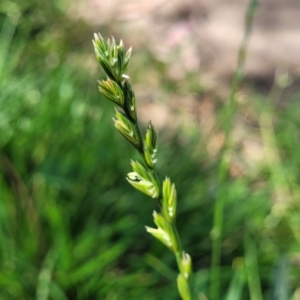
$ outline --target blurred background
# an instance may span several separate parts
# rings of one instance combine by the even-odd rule
[[[234,104],[228,114],[231,84],[237,64],[238,52],[245,30],[244,25],[248,1],[239,0],[159,0],[145,1],[58,0],[48,1],[28,0],[16,1],[1,0],[0,5],[0,300],[129,299],[178,299],[176,284],[176,264],[172,254],[144,231],[144,225],[153,226],[152,211],[157,208],[153,201],[130,187],[124,178],[130,170],[130,159],[139,157],[115,130],[112,121],[114,106],[98,93],[97,80],[105,76],[96,60],[92,44],[93,32],[99,32],[105,37],[122,38],[126,47],[134,47],[128,72],[137,97],[138,112],[143,129],[151,119],[159,132],[158,173],[162,180],[167,174],[176,185],[178,196],[178,227],[184,247],[193,258],[195,299],[254,299],[300,300],[300,101],[300,59],[300,3],[296,0],[266,0],[259,3],[253,22],[253,28],[247,49],[244,78],[234,97]],[[216,215],[222,216],[220,243],[214,243],[214,219]],[[221,162],[226,164],[226,177],[220,176]],[[212,253],[220,253],[212,269]],[[219,297],[210,291],[219,284]],[[228,136],[226,130],[228,124],[232,125]]]

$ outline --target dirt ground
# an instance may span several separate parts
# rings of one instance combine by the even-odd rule
[[[147,66],[148,78],[138,65],[138,73],[143,76],[133,79],[137,98],[140,120],[146,123],[150,118],[158,130],[163,131],[163,127],[177,129],[179,124],[184,137],[200,129],[203,141],[211,158],[217,156],[223,144],[225,134],[218,129],[216,118],[216,103],[213,96],[217,94],[225,101],[229,93],[231,77],[236,67],[237,54],[244,32],[244,21],[249,0],[150,0],[112,0],[108,1],[98,0],[77,0],[69,10],[70,16],[83,19],[92,25],[95,31],[101,31],[105,35],[114,35],[117,39],[122,38],[127,46],[133,45],[133,55],[135,62],[140,49],[149,51],[156,61],[162,62],[165,68],[163,75]],[[291,74],[294,85],[298,85],[300,76],[300,0],[260,0],[253,24],[253,30],[248,45],[246,67],[248,81],[268,93],[277,74]],[[233,138],[235,143],[242,151],[232,159],[230,174],[235,177],[245,173],[255,173],[258,166],[266,160],[264,143],[259,135],[251,129],[248,123],[257,122],[257,114],[248,109],[245,114],[234,120]],[[191,77],[200,86],[205,87],[208,91],[200,96],[190,90]],[[163,94],[161,81],[167,78],[174,82],[176,89]],[[134,72],[132,61],[130,71]],[[182,89],[178,88],[182,84]]]
[[[244,17],[249,0],[174,0],[170,1],[162,0],[131,0],[126,1],[118,0],[105,1],[101,0],[76,0],[70,10],[70,14],[76,18],[82,18],[94,26],[95,30],[105,25],[116,36],[120,36],[136,49],[146,47],[160,60],[169,64],[171,76],[179,80],[185,77],[185,72],[196,72],[200,70],[202,74],[206,74],[204,80],[210,80],[231,75],[236,65],[236,54],[242,38],[244,29]],[[267,80],[274,77],[275,70],[284,71],[288,70],[294,74],[300,74],[300,2],[296,0],[261,0],[255,18],[251,38],[248,49],[247,66],[247,72],[248,76]],[[176,52],[181,54],[172,55]]]

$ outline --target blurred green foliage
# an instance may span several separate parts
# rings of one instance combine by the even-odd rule
[[[0,299],[112,299],[178,299],[175,283],[176,270],[172,255],[145,233],[144,225],[152,225],[152,212],[156,205],[145,196],[135,192],[126,182],[125,177],[130,168],[129,161],[137,155],[114,130],[112,122],[113,108],[98,92],[94,76],[67,59],[71,52],[78,52],[91,40],[92,32],[87,25],[72,23],[64,14],[64,2],[23,1],[19,4],[4,0],[0,6]],[[224,194],[226,204],[222,250],[222,288],[224,299],[254,299],[258,282],[266,299],[287,299],[299,285],[299,239],[296,231],[300,227],[299,200],[299,110],[299,92],[295,91],[284,110],[278,111],[271,102],[269,113],[276,117],[276,137],[283,177],[293,200],[285,215],[272,213],[274,185],[282,185],[281,181],[274,181],[273,170],[267,167],[254,177],[246,176],[228,180]],[[185,247],[194,259],[194,284],[196,293],[207,293],[211,250],[210,235],[217,183],[218,160],[208,161],[205,148],[196,132],[182,141],[180,132],[175,136],[160,134],[158,170],[162,170],[176,183],[179,201],[178,227]],[[252,107],[259,109],[265,98],[254,93]]]

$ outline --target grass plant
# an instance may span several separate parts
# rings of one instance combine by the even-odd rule
[[[142,162],[134,161],[130,161],[133,171],[127,174],[127,181],[136,189],[156,200],[161,212],[153,211],[154,222],[157,228],[153,228],[146,226],[146,231],[152,235],[173,252],[176,258],[179,274],[177,277],[177,283],[179,294],[183,300],[191,300],[191,294],[189,283],[192,267],[191,257],[182,249],[181,242],[176,226],[177,200],[175,185],[167,177],[161,184],[155,170],[157,150],[157,133],[150,121],[144,139],[142,136],[138,122],[138,118],[135,95],[131,85],[127,74],[127,70],[131,53],[131,48],[126,51],[122,41],[117,45],[114,39],[105,41],[103,37],[99,34],[95,34],[95,38],[93,42],[97,59],[108,77],[104,80],[99,81],[99,91],[110,100],[114,102],[117,106],[114,122],[116,128],[132,146],[134,146],[140,155]]]

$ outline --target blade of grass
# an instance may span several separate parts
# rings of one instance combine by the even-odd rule
[[[46,256],[44,260],[43,264],[38,277],[38,281],[36,291],[36,300],[46,300],[49,298],[50,288],[52,280],[52,275],[56,258],[54,252],[50,250]]]
[[[176,274],[173,269],[172,269],[166,264],[158,258],[153,255],[149,253],[147,253],[146,255],[145,253],[144,259],[150,266],[165,277],[170,280],[173,280]]]
[[[226,296],[225,300],[238,300],[242,299],[242,295],[243,289],[245,282],[246,277],[245,274],[245,268],[243,259],[239,258],[236,258],[233,263],[234,272],[229,288],[228,292]]]
[[[288,300],[289,298],[289,283],[288,279],[289,269],[289,264],[287,255],[281,255],[279,262],[276,268],[274,279],[273,288],[273,298],[271,299],[278,300]]]
[[[224,189],[228,174],[229,166],[228,156],[231,148],[231,139],[232,121],[236,108],[236,104],[235,97],[244,75],[244,68],[246,56],[246,50],[252,27],[253,18],[257,8],[258,2],[257,0],[250,0],[246,14],[244,35],[239,49],[237,66],[233,78],[229,100],[224,108],[226,113],[226,120],[224,121],[225,127],[225,138],[219,170],[218,179],[218,189],[215,202],[213,226],[211,233],[212,245],[211,278],[210,283],[210,296],[211,300],[215,300],[219,299],[220,283],[220,266],[221,248],[222,238],[223,214],[225,202],[224,194]]]
[[[246,233],[246,235],[244,241],[245,247],[244,245],[245,251],[245,262],[246,272],[248,283],[250,295],[250,300],[263,300],[262,290],[261,289],[260,282],[260,278],[258,268],[257,255],[257,251],[255,243],[252,238],[251,238],[249,233]]]

